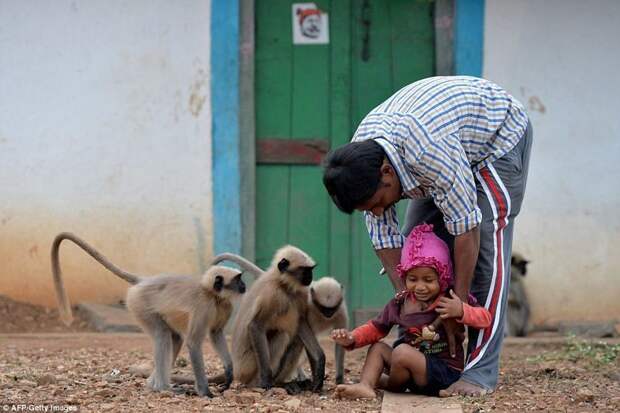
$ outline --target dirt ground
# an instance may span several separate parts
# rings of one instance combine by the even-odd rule
[[[381,410],[381,395],[375,400],[342,401],[333,398],[334,380],[333,351],[328,339],[321,340],[328,357],[326,382],[322,394],[305,393],[290,397],[281,389],[266,391],[236,387],[213,399],[170,393],[149,393],[145,387],[145,379],[132,376],[127,367],[150,362],[151,353],[150,343],[143,334],[106,334],[83,332],[89,328],[83,324],[81,331],[73,332],[52,320],[54,311],[45,312],[51,323],[46,325],[41,315],[28,313],[13,302],[14,313],[3,313],[4,304],[0,305],[0,334],[0,358],[0,411],[11,411],[12,405],[51,406],[60,411],[110,411],[188,411],[307,412],[322,411],[371,412]],[[495,393],[483,398],[454,398],[462,405],[465,412],[514,411],[534,410],[545,411],[620,411],[620,340],[601,342],[573,338],[542,338],[508,339],[503,353],[499,388]],[[365,354],[364,349],[346,354],[346,381],[357,381]],[[221,368],[218,358],[206,342],[205,361],[209,373],[219,372]],[[184,351],[174,373],[190,375],[191,370],[187,363],[187,355]],[[22,327],[31,334],[15,334],[21,327],[16,321],[25,314],[34,318]],[[6,328],[9,318],[15,327]],[[33,325],[42,329],[37,332]]]
[[[60,319],[57,310],[14,301],[8,297],[0,295],[0,334],[4,333],[61,332],[69,332],[92,331],[85,320],[81,318],[79,313],[74,313],[75,319],[73,323],[70,327],[65,326]]]

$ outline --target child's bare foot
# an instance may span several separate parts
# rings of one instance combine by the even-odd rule
[[[361,398],[368,399],[372,399],[376,398],[376,394],[373,388],[365,384],[361,383],[345,385],[338,385],[335,390],[335,397],[340,398],[356,399]]]

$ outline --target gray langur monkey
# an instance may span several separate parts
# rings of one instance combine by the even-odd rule
[[[308,322],[315,335],[318,336],[324,332],[336,329],[348,328],[348,312],[344,295],[344,287],[335,279],[331,277],[324,277],[316,281],[313,281],[310,286],[310,293],[308,297]],[[335,380],[338,385],[344,383],[344,358],[345,352],[341,345],[334,344],[334,353],[336,373]],[[300,365],[303,361],[300,350],[300,358],[297,371],[297,380],[302,383],[306,378],[305,374]]]
[[[54,240],[51,251],[52,271],[61,318],[68,326],[73,320],[71,308],[65,290],[59,260],[59,248],[62,241],[68,239],[76,244],[114,274],[132,284],[127,293],[126,303],[129,310],[152,340],[154,348],[154,369],[147,381],[147,386],[154,391],[170,390],[170,375],[172,367],[184,341],[187,346],[195,378],[195,389],[200,396],[214,397],[208,386],[202,351],[202,344],[208,332],[215,348],[224,366],[225,374],[224,387],[228,388],[233,378],[233,366],[223,330],[232,312],[232,299],[244,293],[246,288],[239,270],[220,266],[212,266],[201,276],[179,275],[161,275],[143,278],[120,269],[80,238],[70,233],[61,233]]]
[[[320,334],[333,329],[348,328],[348,312],[344,296],[344,288],[337,280],[331,277],[324,277],[311,283],[309,288],[307,317],[309,325],[317,338]],[[239,265],[245,270],[260,276],[264,271],[250,261],[238,255],[224,252],[213,259],[212,264],[217,264],[223,261],[232,261]],[[336,375],[335,380],[337,384],[342,384],[344,380],[344,360],[345,352],[341,345],[335,344],[334,356],[336,367]],[[287,381],[297,380],[301,384],[308,380],[301,366],[303,363],[302,348],[299,348],[299,361],[297,371],[292,373]]]
[[[511,260],[511,269],[510,284],[508,298],[507,321],[507,335],[514,336],[526,336],[529,328],[530,304],[525,289],[523,278],[527,273],[527,264],[530,262],[518,253],[513,253]]]
[[[325,356],[307,319],[308,296],[308,286],[312,283],[313,271],[316,263],[310,256],[298,248],[288,245],[281,248],[276,252],[268,269],[264,272],[246,259],[233,254],[215,257],[214,262],[229,260],[258,275],[257,279],[250,288],[241,303],[234,325],[232,341],[233,348],[234,376],[242,383],[267,389],[275,385],[283,385],[291,394],[301,390],[296,383],[285,382],[296,368],[300,352],[305,348],[312,370],[311,390],[320,391],[323,385],[325,370]]]

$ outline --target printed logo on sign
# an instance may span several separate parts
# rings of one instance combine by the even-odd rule
[[[319,37],[321,32],[322,26],[321,15],[321,11],[317,9],[308,9],[304,10],[300,8],[296,10],[302,35],[314,39]]]
[[[329,29],[328,14],[320,10],[315,3],[296,3],[292,5],[293,44],[325,44],[329,43]]]

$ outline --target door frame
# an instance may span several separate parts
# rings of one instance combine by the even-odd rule
[[[222,1],[211,0],[211,73],[212,121],[213,239],[214,254],[226,251],[240,254],[253,261],[255,256],[256,212],[255,208],[256,174],[255,101],[254,89],[255,45],[255,0]],[[453,0],[435,0],[435,21],[436,75],[459,74],[477,76],[482,76],[482,62],[485,0],[473,0],[457,2]],[[230,72],[237,70],[238,78],[231,77]],[[227,127],[216,127],[223,124]]]

